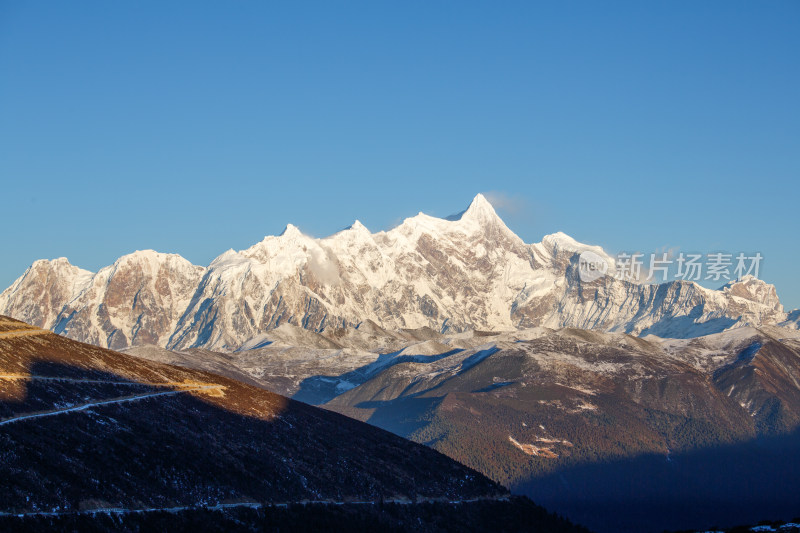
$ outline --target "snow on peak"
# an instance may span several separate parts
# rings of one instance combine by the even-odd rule
[[[372,234],[358,219],[345,230],[320,240],[303,234],[297,226],[288,223],[280,236],[269,236],[245,250],[224,252],[206,268],[192,265],[182,257],[145,250],[122,257],[95,275],[71,266],[65,258],[38,262],[0,296],[0,312],[31,320],[46,327],[55,327],[61,319],[73,321],[70,309],[83,309],[71,325],[75,337],[88,342],[110,342],[106,325],[96,321],[100,304],[112,310],[111,326],[129,336],[123,342],[131,342],[143,326],[164,346],[234,346],[294,317],[293,323],[316,330],[360,323],[390,329],[409,327],[504,330],[525,326],[593,328],[647,334],[693,336],[738,322],[754,324],[782,322],[796,328],[800,320],[783,312],[773,286],[751,277],[732,282],[721,291],[681,286],[661,298],[652,286],[616,282],[611,277],[594,298],[566,276],[578,253],[593,252],[609,262],[609,272],[615,271],[615,261],[601,247],[583,244],[561,232],[545,236],[541,242],[528,245],[507,228],[485,196],[479,193],[461,214],[443,219],[419,213],[392,230]],[[169,320],[139,326],[140,306],[149,301],[160,302]],[[150,301],[128,294],[136,283],[155,279],[168,281],[168,296],[149,281]],[[699,307],[703,315],[685,327],[687,314]],[[114,283],[108,283],[119,268],[119,276]],[[42,316],[43,308],[53,311]]]
[[[300,231],[298,227],[290,223],[288,223],[280,236],[281,237],[292,238],[296,238],[302,236],[302,232]]]
[[[116,262],[119,263],[127,262],[136,260],[151,259],[155,259],[165,257],[169,254],[163,254],[151,249],[147,249],[145,250],[137,250],[128,254],[126,254],[118,258]]]
[[[346,248],[356,243],[369,243],[373,242],[372,234],[359,220],[355,220],[351,225],[332,235],[318,241],[319,244],[324,243],[329,246],[333,246],[336,254],[342,252],[347,253]],[[339,249],[344,246],[346,249]]]
[[[229,268],[232,266],[241,264],[246,262],[249,260],[241,254],[233,249],[230,249],[225,252],[213,260],[209,265],[209,269],[218,269]]]
[[[160,265],[167,264],[188,268],[202,268],[194,265],[179,254],[165,253],[158,252],[151,249],[139,250],[122,256],[115,261],[114,266],[138,264],[136,265],[146,265],[152,268],[156,268]]]
[[[82,282],[91,277],[94,273],[71,264],[66,257],[60,257],[50,260],[43,259],[34,261],[21,277],[16,280],[7,290],[9,290],[22,282],[28,274],[38,272],[47,272],[63,279],[70,283],[75,283]]]
[[[94,274],[89,271],[71,264],[66,257],[60,257],[50,260],[43,259],[34,261],[26,271],[15,283],[15,284],[23,279],[28,272],[41,271],[49,271],[57,273],[58,275],[73,278],[85,278]]]
[[[562,232],[555,232],[555,233],[543,236],[542,242],[549,244],[555,248],[556,247],[560,249],[572,251],[578,251],[583,245],[570,236]]]
[[[499,218],[491,203],[486,199],[484,195],[479,193],[474,198],[467,209],[457,214],[446,217],[446,220],[451,221],[471,220],[482,221],[491,221]]]
[[[563,253],[570,255],[578,253],[591,252],[597,255],[608,263],[609,267],[609,272],[613,272],[616,264],[615,259],[611,256],[600,246],[583,244],[563,232],[557,232],[543,237],[541,242],[531,246],[540,258],[548,260],[553,260]]]
[[[351,231],[360,233],[364,233],[371,234],[367,228],[358,220],[355,220],[351,225],[346,227],[343,231]]]
[[[560,251],[573,252],[578,252],[591,251],[607,259],[611,259],[609,255],[599,246],[593,245],[588,245],[580,242],[568,235],[562,232],[558,232],[543,236],[542,243],[556,254]]]
[[[766,282],[750,274],[749,274],[737,279],[732,280],[725,284],[722,288],[726,288],[731,287],[737,284],[741,284],[748,285],[754,283],[760,285],[768,285]]]
[[[783,312],[783,306],[781,305],[774,285],[768,283],[751,275],[747,275],[737,280],[733,280],[727,283],[720,288],[722,292],[751,301],[760,303],[774,309],[779,312]]]
[[[442,218],[430,216],[421,212],[413,217],[405,219],[401,225],[387,232],[391,235],[405,234],[410,235],[424,233],[435,235],[440,235],[458,233],[472,235],[485,232],[490,228],[494,230],[500,230],[510,236],[512,235],[516,239],[520,239],[510,231],[497,214],[489,202],[482,194],[478,194],[472,201],[467,209],[457,214]]]
[[[32,263],[31,268],[37,268],[42,266],[51,267],[72,267],[71,263],[70,263],[66,257],[59,257],[51,260],[45,259],[41,259],[37,260]]]
[[[483,194],[478,193],[473,199],[467,211],[470,214],[474,214],[478,213],[492,215],[496,216],[496,213],[493,207]]]

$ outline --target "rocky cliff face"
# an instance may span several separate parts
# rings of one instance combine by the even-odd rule
[[[508,229],[482,194],[477,196],[465,212],[443,220],[420,213],[390,231],[371,233],[358,221],[345,230],[324,239],[312,239],[290,224],[280,236],[270,236],[246,250],[225,252],[206,267],[195,266],[179,256],[140,250],[93,274],[70,265],[66,259],[36,262],[10,287],[0,295],[0,312],[76,339],[113,348],[149,344],[173,348],[201,347],[230,350],[286,322],[316,331],[354,327],[368,320],[386,329],[429,327],[437,331],[506,330],[532,326],[569,327],[676,337],[691,337],[739,326],[789,321],[772,286],[750,277],[711,291],[689,281],[650,285],[626,282],[608,276],[586,283],[577,274],[578,257],[584,251],[592,251],[613,265],[613,259],[600,248],[582,244],[561,233],[546,236],[540,243],[528,245]]]
[[[1,307],[13,310],[14,316],[25,317],[32,325],[53,330],[79,340],[106,347],[119,348],[135,344],[165,344],[187,306],[205,270],[174,254],[162,254],[151,251],[140,251],[120,258],[113,264],[94,274],[73,266],[64,258],[48,261],[38,261],[0,297]]]

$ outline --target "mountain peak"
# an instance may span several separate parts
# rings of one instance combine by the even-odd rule
[[[289,222],[279,237],[289,237],[287,238],[303,236],[301,232],[298,227],[290,223]]]
[[[302,232],[296,225],[287,224],[281,236],[269,236],[245,250],[225,252],[207,267],[195,266],[179,256],[144,250],[125,256],[95,275],[60,260],[37,263],[0,295],[0,312],[60,330],[70,321],[72,336],[83,341],[118,345],[147,338],[166,346],[238,349],[244,342],[287,321],[315,331],[348,327],[370,319],[384,329],[428,327],[435,331],[507,330],[519,327],[571,327],[671,336],[697,336],[735,324],[775,324],[787,320],[773,286],[747,276],[716,292],[686,281],[659,287],[615,279],[616,260],[600,247],[584,244],[561,232],[545,236],[540,243],[527,244],[504,224],[485,195],[478,194],[461,214],[446,219],[420,214],[387,231],[372,234],[357,220],[348,229],[319,240]],[[598,286],[583,284],[574,266],[582,253],[593,252],[583,262],[606,261],[606,275]],[[165,280],[144,292],[138,296],[141,279]],[[143,326],[140,320],[145,303],[152,320]],[[108,309],[108,321],[94,320]],[[107,281],[116,274],[114,289]]]
[[[486,199],[484,195],[479,193],[475,197],[466,211],[464,215],[473,218],[480,218],[484,219],[495,218],[499,218],[491,203]]]
[[[141,264],[150,264],[152,265],[165,263],[182,264],[188,266],[195,267],[192,263],[180,255],[172,253],[164,253],[149,249],[138,250],[122,256],[115,261],[113,265],[132,264],[138,263]]]
[[[544,236],[542,240],[552,245],[552,246],[572,251],[576,251],[583,245],[570,236],[562,232],[558,231]]]
[[[60,257],[51,260],[43,259],[35,260],[30,267],[34,268],[42,266],[72,266],[68,259],[65,257]]]
[[[365,231],[369,233],[369,231],[360,221],[356,219],[351,225],[346,228],[348,230],[352,230],[356,231],[363,232]]]
[[[783,307],[780,302],[774,285],[768,283],[751,275],[747,275],[739,279],[732,280],[721,287],[721,291],[725,292],[738,297],[765,305],[779,312],[783,312]]]
[[[445,218],[450,221],[469,220],[482,221],[499,220],[499,217],[491,204],[484,195],[479,193],[474,198],[467,209],[457,214]]]
[[[494,210],[491,204],[485,196],[481,193],[477,193],[470,204],[470,208],[487,208],[494,212]]]
[[[552,234],[545,235],[540,243],[532,245],[542,253],[548,256],[555,257],[564,253],[571,255],[577,253],[592,252],[607,262],[609,268],[609,272],[613,272],[616,264],[615,258],[610,255],[600,246],[585,244],[560,231]]]

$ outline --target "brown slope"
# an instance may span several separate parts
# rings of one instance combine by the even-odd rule
[[[493,498],[505,494],[504,489],[471,470],[427,448],[337,414],[317,409],[235,380],[207,372],[164,365],[73,341],[5,318],[0,322],[0,419],[0,479],[6,480],[0,498],[0,510],[27,511],[78,509],[88,507],[136,507],[186,505],[246,499],[263,502],[314,500],[340,501],[388,498],[433,499]]]
[[[464,365],[474,355],[468,350],[431,363],[403,363],[390,367],[330,401],[326,407],[424,443],[567,516],[599,531],[643,531],[748,521],[761,516],[776,516],[800,505],[800,462],[795,458],[800,424],[800,351],[792,341],[769,336],[755,329],[685,342],[651,340],[565,328],[526,342],[496,343],[500,350],[472,365]],[[676,344],[669,353],[661,346]]]

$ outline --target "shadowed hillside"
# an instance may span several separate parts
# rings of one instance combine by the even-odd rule
[[[0,512],[24,515],[23,519],[0,516],[16,529],[26,525],[84,529],[98,510],[112,509],[146,531],[150,518],[129,518],[133,510],[174,509],[173,519],[182,524],[184,509],[220,505],[252,505],[265,511],[250,517],[255,524],[273,510],[302,502],[320,502],[315,512],[324,521],[327,507],[348,504],[352,506],[399,502],[407,504],[401,514],[409,521],[423,502],[455,502],[451,505],[426,507],[433,523],[480,502],[492,502],[500,513],[530,513],[530,502],[509,499],[506,489],[433,450],[354,420],[281,397],[268,391],[211,373],[168,366],[86,345],[4,318],[0,320],[0,477],[3,481]],[[559,531],[570,526],[537,509],[546,530]],[[369,514],[376,524],[388,523],[402,528],[403,520],[393,522],[381,513]],[[170,517],[156,514],[158,525]]]

